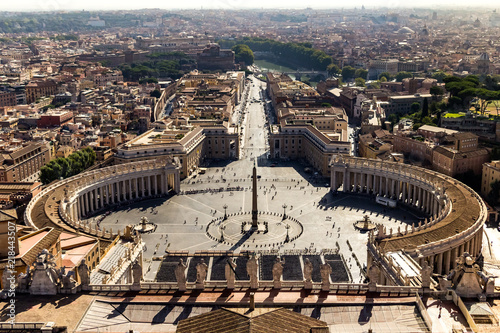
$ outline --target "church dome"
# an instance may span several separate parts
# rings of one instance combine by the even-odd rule
[[[404,27],[400,28],[397,32],[397,33],[402,34],[413,34],[414,32],[413,30],[408,27]]]
[[[479,58],[478,60],[489,61],[490,59],[489,60],[489,55],[486,53],[482,53]]]

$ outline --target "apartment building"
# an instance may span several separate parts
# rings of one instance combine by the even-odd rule
[[[181,169],[180,174],[181,178],[185,178],[192,174],[206,158],[213,159],[237,159],[239,155],[239,134],[236,128],[230,127],[226,123],[222,125],[191,126],[193,125],[175,127],[169,125],[167,129],[153,129],[148,131],[118,148],[114,158],[116,164],[159,158],[163,156],[169,156],[178,157],[181,164]]]
[[[331,131],[322,132],[311,124],[294,125],[290,124],[283,124],[280,126],[273,126],[270,136],[270,156],[273,158],[291,159],[304,158],[315,168],[319,170],[324,177],[330,173],[328,165],[332,156],[338,154],[350,154],[351,150],[351,144],[342,133]]]
[[[14,147],[5,149],[0,158],[0,182],[30,182],[37,181],[39,177],[39,172],[40,168],[49,162],[51,158],[50,148],[48,143],[32,142],[25,146]]]

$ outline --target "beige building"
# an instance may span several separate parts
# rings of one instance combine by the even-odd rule
[[[0,182],[28,182],[37,181],[40,168],[50,161],[51,157],[49,146],[47,143],[38,143],[34,142],[22,147],[15,148],[9,151],[4,152],[0,158]]]
[[[305,158],[312,166],[320,171],[322,175],[328,175],[329,171],[329,162],[332,156],[338,154],[345,154],[349,155],[351,151],[351,144],[347,139],[347,131],[342,131],[338,132],[332,131],[321,131],[309,124],[294,125],[290,124],[285,124],[280,126],[273,126],[270,136],[270,156],[273,158],[281,158],[288,159]]]
[[[178,157],[181,164],[180,178],[184,178],[189,176],[198,168],[200,164],[205,158],[216,159],[237,159],[239,155],[239,134],[236,128],[225,125],[218,125],[194,126],[190,125],[177,127],[171,126],[166,129],[153,129],[128,142],[117,150],[115,157],[115,163],[118,164],[151,159],[166,156]]]
[[[498,161],[493,161],[483,164],[482,169],[481,195],[486,198],[491,190],[491,184],[496,181],[500,181],[500,160],[496,160]]]

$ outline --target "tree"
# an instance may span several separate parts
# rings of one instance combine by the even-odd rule
[[[453,108],[454,107],[461,107],[462,105],[462,99],[460,97],[456,96],[453,96],[448,99],[448,106]]]
[[[427,117],[429,114],[429,110],[428,99],[426,98],[424,98],[422,109],[422,118]]]
[[[243,63],[247,66],[252,65],[254,62],[254,56],[253,52],[248,45],[244,44],[238,44],[234,46],[233,45],[232,49],[235,53],[235,61],[238,63]]]
[[[488,90],[483,88],[481,89],[476,89],[476,95],[478,99],[477,105],[479,106],[479,110],[482,116],[486,113],[487,106],[492,103],[492,101],[497,99],[498,97],[498,93],[494,91]]]
[[[332,63],[328,65],[326,69],[328,73],[328,74],[332,76],[340,74],[341,72],[340,68],[336,65],[336,64]]]
[[[433,97],[434,98],[444,95],[444,90],[439,86],[432,86],[430,89],[430,93]]]
[[[387,82],[387,78],[385,76],[381,76],[379,81],[382,82]]]
[[[359,87],[365,87],[365,80],[363,78],[359,77],[355,78],[355,85]]]
[[[151,98],[152,97],[160,98],[161,96],[161,91],[157,89],[156,89],[154,90],[150,93]]]
[[[361,69],[356,69],[355,74],[355,78],[361,78],[366,80],[368,74],[368,70],[360,68]]]
[[[404,78],[412,78],[413,76],[413,74],[409,72],[401,71],[396,74],[396,78],[395,76],[397,82],[402,82]]]
[[[500,104],[500,92],[498,92],[496,93],[496,97],[493,101],[492,99],[492,102],[496,109],[496,113],[498,113],[495,115],[499,116]]]
[[[369,84],[370,88],[375,89],[380,89],[380,81],[371,81]]]
[[[415,102],[411,104],[410,109],[410,113],[415,113],[419,111],[421,106],[420,107],[420,103],[416,102]]]
[[[432,76],[432,78],[436,79],[439,83],[442,83],[444,78],[448,75],[445,72],[441,71],[436,71]]]
[[[343,80],[347,82],[354,78],[355,73],[356,69],[350,66],[345,66],[342,70],[342,76]]]
[[[379,80],[383,79],[381,78],[384,77],[385,77],[386,81],[390,81],[392,79],[392,75],[391,74],[387,72],[384,72],[379,75]]]

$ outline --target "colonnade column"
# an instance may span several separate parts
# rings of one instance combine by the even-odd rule
[[[178,193],[180,192],[180,175],[177,171],[177,173],[175,173],[175,180],[174,184],[175,188],[175,192]]]
[[[154,175],[154,183],[155,195],[158,195],[158,176],[156,175]]]
[[[166,177],[164,173],[161,173],[160,176],[160,185],[162,193],[162,194],[166,194],[168,192],[165,189],[165,184],[166,180],[165,179]],[[168,186],[167,187],[168,189]]]
[[[450,271],[450,254],[451,254],[449,250],[444,253],[444,270],[446,271],[443,273],[447,275]]]
[[[437,257],[437,272],[438,274],[442,274],[443,255],[443,253],[439,253]]]
[[[84,213],[85,211],[84,215],[86,216],[89,210],[88,194],[87,192],[83,194],[85,203],[85,208]]]
[[[455,268],[456,266],[457,253],[457,249],[456,247],[451,250],[451,262],[452,268]]]
[[[149,175],[147,176],[146,176],[148,180],[148,195],[150,196],[152,195],[151,176]]]
[[[365,192],[365,188],[366,182],[365,180],[367,176],[367,174],[363,173],[361,173],[361,192],[363,193]]]
[[[104,208],[104,186],[101,186],[99,190],[100,192],[100,200],[101,208]]]

